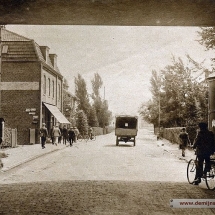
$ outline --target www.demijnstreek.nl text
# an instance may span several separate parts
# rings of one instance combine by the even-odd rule
[[[170,207],[177,208],[215,208],[215,199],[171,199],[170,202]]]

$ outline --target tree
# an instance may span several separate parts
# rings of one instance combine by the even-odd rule
[[[110,122],[112,115],[111,111],[108,110],[108,101],[106,100],[104,100],[102,104],[102,108],[100,114],[101,118],[99,118],[103,120],[100,121],[100,126],[103,127],[107,126],[111,123]]]
[[[208,49],[206,50],[213,49],[215,48],[215,27],[202,27],[201,29],[201,33],[200,30],[198,33],[201,38],[202,39],[198,40],[200,44],[206,47]]]
[[[100,127],[103,127],[108,125],[110,121],[111,115],[112,115],[110,111],[108,109],[108,103],[106,100],[102,100],[100,94],[99,90],[100,90],[103,84],[103,82],[99,74],[95,72],[94,77],[92,81],[91,80],[93,92],[92,94],[93,102],[93,106],[95,109],[98,122]]]
[[[77,109],[79,110],[83,110],[87,117],[88,118],[89,118],[91,105],[90,106],[89,98],[88,94],[85,80],[84,80],[80,74],[79,73],[77,78],[75,78],[75,94],[78,99],[77,104]]]
[[[80,133],[83,134],[87,134],[88,132],[88,122],[87,117],[83,110],[79,110],[77,113],[76,122],[77,127]]]
[[[151,85],[152,99],[146,105],[142,105],[139,111],[145,120],[152,123],[156,126],[158,125],[158,115],[160,112],[161,125],[165,127],[185,126],[187,125],[196,124],[199,119],[205,117],[207,113],[204,108],[207,106],[207,99],[204,99],[205,93],[207,91],[204,83],[199,83],[194,79],[192,77],[192,73],[198,70],[197,65],[192,62],[194,64],[194,68],[190,68],[184,65],[184,62],[179,58],[176,60],[173,56],[172,64],[168,65],[162,70],[159,72],[161,76],[158,76],[156,71],[152,71]]]
[[[93,105],[90,110],[90,113],[88,122],[90,127],[98,127],[99,125],[99,124],[95,108]]]
[[[100,95],[99,91],[103,84],[103,82],[99,74],[97,73],[94,74],[94,79],[91,81],[92,85],[93,92],[92,94],[92,98],[96,98],[100,97]]]

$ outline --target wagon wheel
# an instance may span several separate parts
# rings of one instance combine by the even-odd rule
[[[116,137],[116,146],[120,145],[119,144],[119,141],[117,135]]]
[[[137,145],[136,144],[136,140],[134,136],[134,145],[133,146]]]

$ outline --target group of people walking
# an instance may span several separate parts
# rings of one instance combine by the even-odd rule
[[[51,130],[51,134],[50,134],[53,146],[55,143],[55,145],[60,144],[63,140],[63,144],[67,145],[66,144],[68,141],[71,147],[75,141],[76,143],[79,133],[79,129],[78,131],[77,127],[70,127],[69,130],[65,124],[63,128],[61,128],[57,125],[55,125]],[[49,136],[47,128],[45,122],[44,124],[43,122],[42,127],[40,130],[41,144],[42,148],[44,150],[46,141]]]
[[[194,182],[195,186],[201,183],[201,178],[205,178],[206,177],[206,173],[210,171],[211,167],[210,160],[210,156],[214,154],[215,150],[215,143],[214,134],[212,131],[208,130],[208,126],[207,123],[202,122],[198,124],[199,129],[198,130],[197,135],[193,143],[193,145],[190,141],[188,133],[187,133],[185,128],[182,129],[179,135],[180,141],[181,141],[180,148],[181,150],[182,148],[182,156],[185,156],[185,150],[188,145],[190,145],[195,151],[195,153],[197,157],[196,174]],[[203,169],[203,164],[205,160],[205,166]]]

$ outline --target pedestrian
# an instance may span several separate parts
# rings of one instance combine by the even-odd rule
[[[50,134],[51,139],[53,146],[54,144],[54,140],[53,131],[55,126],[54,125],[51,129]]]
[[[57,124],[53,129],[52,134],[54,138],[54,143],[56,146],[58,142],[58,138],[61,136],[61,132]]]
[[[41,144],[43,150],[45,147],[46,139],[48,136],[48,131],[46,127],[46,124],[44,123],[42,123],[42,127],[40,129],[40,133],[39,131],[41,139]]]
[[[62,130],[63,142],[64,145],[65,143],[65,146],[68,139],[68,130],[65,124]]]
[[[74,127],[75,138],[75,142],[77,142],[79,133],[79,131],[77,127]]]
[[[62,130],[61,126],[59,127],[61,134],[58,138],[58,144],[61,144],[62,138]]]
[[[69,127],[71,128],[69,129],[68,134],[70,146],[72,146],[74,141],[75,141],[75,135],[74,128],[73,127]]]
[[[190,141],[188,133],[187,133],[185,128],[182,128],[182,129],[179,135],[180,142],[179,147],[182,151],[182,156],[185,157],[185,151],[188,145],[189,143],[190,145]]]
[[[198,185],[200,182],[201,184],[201,178],[205,178],[206,177],[206,173],[210,171],[211,167],[210,161],[210,157],[215,151],[215,147],[214,136],[213,132],[208,130],[208,126],[207,123],[202,122],[198,125],[200,130],[199,131],[194,141],[193,148],[196,149],[197,160],[196,170],[196,174],[194,182],[195,185]],[[205,166],[203,171],[203,164],[205,160]]]

